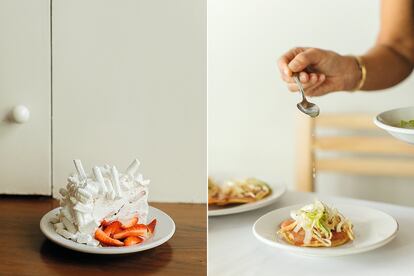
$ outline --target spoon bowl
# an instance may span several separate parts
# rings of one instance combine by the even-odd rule
[[[297,75],[294,75],[293,78],[297,85],[302,95],[302,100],[301,102],[297,104],[297,108],[302,112],[311,117],[316,117],[319,115],[320,111],[319,107],[315,104],[308,101],[306,98],[304,91],[304,89]]]
[[[306,102],[304,103],[303,101],[297,104],[297,108],[302,112],[306,114],[311,117],[316,117],[319,115],[320,111],[319,107],[315,104],[314,103]]]

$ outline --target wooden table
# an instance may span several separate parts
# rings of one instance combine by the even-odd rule
[[[164,211],[172,217],[176,224],[176,231],[173,237],[166,243],[160,246],[146,251],[125,255],[95,255],[82,253],[63,248],[47,240],[41,232],[39,226],[40,219],[44,214],[58,205],[56,200],[45,197],[30,197],[0,196],[0,203],[0,270],[0,275],[113,275],[206,275],[206,208],[204,204],[152,203],[151,205]]]
[[[224,276],[236,275],[241,276],[248,275],[273,276],[278,275],[301,276],[350,276],[354,275],[381,276],[395,275],[402,276],[409,276],[414,275],[414,208],[383,203],[310,193],[301,193],[289,191],[278,201],[270,206],[249,212],[225,216],[209,218],[208,263],[209,274]],[[312,202],[316,197],[331,204],[351,204],[370,207],[383,211],[393,216],[399,222],[399,230],[396,238],[385,246],[365,253],[339,257],[328,257],[322,258],[305,256],[288,252],[277,248],[273,248],[258,241],[252,233],[252,226],[257,219],[271,210],[292,205],[308,203]]]

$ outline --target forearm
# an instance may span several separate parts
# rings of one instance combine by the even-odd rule
[[[414,59],[414,19],[413,12],[414,8],[412,0],[381,0],[381,22],[380,31],[375,46],[362,57],[367,69],[366,81],[361,90],[378,90],[388,88],[399,83],[409,75],[413,69]]]
[[[413,65],[412,61],[393,47],[382,44],[378,44],[361,57],[366,67],[367,73],[365,82],[361,90],[367,91],[385,89],[393,86],[399,83],[407,77],[409,76],[413,69]],[[360,72],[357,73],[360,79]]]

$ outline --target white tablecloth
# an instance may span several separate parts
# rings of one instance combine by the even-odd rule
[[[262,209],[239,214],[209,218],[208,247],[208,271],[210,276],[231,275],[299,275],[303,276],[314,275],[330,275],[334,276],[345,275],[349,276],[370,275],[414,275],[414,208],[375,202],[337,197],[321,196],[317,194],[309,193],[287,192],[278,202]],[[323,258],[302,256],[283,251],[279,249],[270,247],[260,242],[253,236],[252,225],[259,217],[271,210],[291,205],[312,202],[316,198],[333,203],[348,203],[375,208],[391,215],[398,221],[400,227],[397,237],[387,245],[378,249],[364,253],[340,257],[327,257]]]

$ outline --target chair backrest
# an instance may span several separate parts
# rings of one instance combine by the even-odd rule
[[[296,188],[300,191],[314,191],[316,173],[320,171],[328,171],[342,173],[365,175],[409,177],[414,177],[414,146],[405,143],[384,134],[384,132],[376,127],[373,122],[373,114],[358,114],[335,113],[331,114],[324,114],[314,119],[300,114],[297,126]],[[334,153],[334,157],[321,157],[322,153]],[[324,130],[330,130],[335,134],[319,134]],[[346,134],[340,132],[347,132]]]

